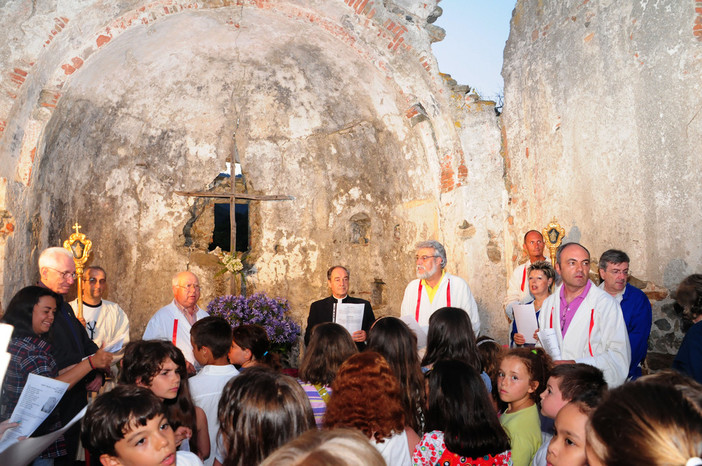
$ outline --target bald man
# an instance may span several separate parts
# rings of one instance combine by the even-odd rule
[[[206,311],[202,310],[197,304],[200,297],[200,285],[197,276],[190,272],[186,271],[175,274],[172,280],[173,301],[156,312],[149,321],[143,335],[143,340],[156,339],[163,339],[172,341],[183,352],[188,368],[188,373],[195,374],[200,367],[194,357],[190,337],[190,329],[195,322],[209,315]]]

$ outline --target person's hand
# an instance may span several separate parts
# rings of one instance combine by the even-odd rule
[[[520,346],[525,344],[525,338],[523,334],[519,333],[515,333],[513,339],[515,344]]]
[[[183,441],[192,438],[192,431],[189,427],[181,426],[175,430],[174,435],[175,437],[176,447],[179,447]]]
[[[101,368],[99,369],[109,370],[111,364],[113,359],[113,355],[111,353],[104,351],[104,342],[101,347],[95,354],[90,357],[91,366],[96,369]]]
[[[540,342],[538,335],[539,330],[537,330],[539,329],[535,330],[533,337],[537,342]]]
[[[191,376],[195,375],[196,374],[196,370],[193,364],[188,361],[186,361],[186,370],[188,375]]]
[[[0,436],[2,436],[6,430],[16,427],[20,425],[18,422],[11,422],[8,418],[7,420],[0,422]]]
[[[366,332],[363,330],[358,330],[360,331],[353,332],[352,337],[353,341],[356,342],[365,342],[366,340]]]
[[[86,384],[86,390],[90,392],[95,392],[99,391],[103,384],[103,380],[102,375],[98,373],[92,381]]]
[[[554,366],[555,365],[570,364],[574,364],[577,362],[574,360],[557,360],[553,361]]]

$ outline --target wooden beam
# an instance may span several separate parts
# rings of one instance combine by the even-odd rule
[[[262,195],[242,193],[223,193],[201,192],[179,191],[174,192],[179,195],[188,196],[208,198],[226,199],[230,199],[233,197],[237,199],[250,200],[295,200],[294,196],[282,195]]]

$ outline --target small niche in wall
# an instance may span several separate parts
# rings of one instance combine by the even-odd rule
[[[355,244],[368,244],[370,241],[370,217],[364,213],[357,213],[350,218],[349,233],[350,231],[350,243]]]

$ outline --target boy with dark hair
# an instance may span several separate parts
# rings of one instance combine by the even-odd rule
[[[133,385],[119,385],[112,390],[99,396],[88,408],[82,423],[81,436],[83,444],[88,450],[103,466],[142,466],[173,465],[177,462],[179,466],[197,466],[203,464],[197,456],[189,452],[176,452],[174,433],[166,417],[166,409],[160,399],[148,389]]]
[[[220,397],[226,383],[233,377],[238,375],[238,370],[228,361],[228,353],[232,344],[232,329],[228,322],[220,317],[210,316],[196,322],[191,329],[191,342],[195,359],[202,367],[199,373],[188,380],[191,395],[196,406],[202,409],[206,413],[210,442],[210,456],[205,459],[205,466],[212,466],[215,459],[216,439],[219,426],[217,411]]]
[[[572,401],[595,405],[602,397],[608,388],[602,371],[594,366],[582,363],[575,364],[564,364],[554,366],[549,375],[545,391],[541,395],[541,414],[551,419],[555,419],[559,411],[567,404]],[[532,461],[532,466],[546,466],[546,454],[552,435],[542,432],[543,439],[541,448],[537,452]]]

